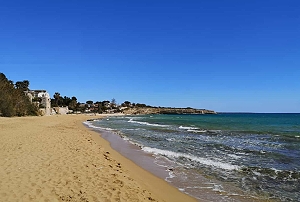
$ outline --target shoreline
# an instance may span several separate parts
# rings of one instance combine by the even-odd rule
[[[155,176],[137,165],[110,147],[110,143],[100,136],[99,133],[89,129],[81,123],[91,118],[99,118],[109,116],[107,115],[100,116],[82,115],[62,115],[60,116],[38,117],[32,117],[0,118],[0,136],[1,140],[0,145],[2,149],[0,152],[0,164],[3,168],[0,172],[0,199],[4,201],[15,201],[19,200],[28,201],[134,201],[195,201],[197,200],[183,193],[163,180]]]
[[[110,131],[96,130],[93,129],[99,136],[109,142],[111,148],[116,151],[124,157],[131,161],[138,166],[158,177],[166,181],[166,178],[170,177],[169,171],[166,170],[165,167],[160,166],[156,164],[155,163],[155,159],[152,154],[147,153],[143,151],[142,151],[140,147],[125,140],[117,134],[111,133]]]
[[[118,161],[123,162],[121,163],[126,165],[130,164],[131,169],[129,171],[131,176],[132,176],[143,184],[145,184],[151,192],[161,195],[162,201],[200,201],[195,198],[182,192],[177,188],[167,182],[164,178],[165,177],[169,176],[168,172],[161,167],[160,167],[155,164],[151,165],[153,170],[147,168],[144,166],[149,166],[152,162],[140,165],[134,160],[142,160],[141,158],[146,154],[137,146],[129,143],[122,139],[119,135],[108,132],[107,136],[113,135],[112,139],[117,138],[121,139],[116,141],[123,141],[122,145],[117,145],[121,142],[117,142],[114,146],[112,146],[114,139],[111,143],[110,137],[103,138],[105,131],[99,131],[89,127],[83,123],[80,124],[88,130],[93,132],[92,138],[99,144],[103,144],[102,141],[110,147],[112,154],[117,156]],[[113,147],[120,146],[126,146],[132,147],[137,147],[137,152],[142,153],[143,156],[139,156],[142,154],[135,154],[134,157],[130,158],[126,155],[126,151],[121,151]],[[125,114],[105,114],[102,118],[109,116],[120,116]],[[148,160],[152,161],[154,159],[149,153]],[[132,152],[128,151],[128,155],[132,155]],[[184,198],[181,198],[181,195],[184,195]],[[164,171],[164,174],[160,173]]]
[[[181,166],[159,155],[156,155],[150,152],[145,152],[143,149],[144,144],[139,142],[135,142],[134,138],[130,139],[130,135],[126,136],[127,130],[134,130],[132,126],[127,127],[122,125],[124,120],[120,117],[122,121],[120,124],[126,129],[124,130],[117,127],[115,129],[114,124],[118,124],[118,122],[114,123],[115,119],[111,118],[103,119],[104,122],[108,122],[113,121],[113,125],[102,123],[104,124],[93,123],[94,119],[89,122],[84,122],[84,125],[96,132],[109,142],[112,148],[119,152],[123,156],[129,159],[139,166],[153,174],[164,180],[182,192],[191,196],[200,201],[272,201],[276,201],[276,199],[266,198],[266,195],[252,195],[243,191],[229,182],[220,181],[212,176],[207,176],[199,174],[199,170],[193,169],[187,171]],[[185,176],[184,180],[178,176]],[[127,146],[131,150],[127,151]],[[146,122],[138,122],[142,124]],[[144,160],[147,161],[145,167],[145,163]],[[132,120],[128,117],[124,117],[126,118]],[[168,176],[164,175],[166,172]]]

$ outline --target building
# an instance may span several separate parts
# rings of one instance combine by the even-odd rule
[[[37,103],[40,108],[40,112],[41,111],[43,115],[51,115],[51,99],[49,93],[45,90],[31,90],[29,91],[25,91],[26,95],[30,98],[31,102],[33,102]]]

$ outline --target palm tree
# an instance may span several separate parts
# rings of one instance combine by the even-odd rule
[[[59,92],[55,92],[54,96],[52,97],[54,97],[56,106],[58,106],[59,103],[58,103],[60,99],[60,97],[61,97]]]

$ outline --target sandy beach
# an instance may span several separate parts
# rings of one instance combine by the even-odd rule
[[[95,201],[182,201],[186,202],[191,201],[197,201],[193,198],[184,194],[173,187],[163,180],[151,174],[138,166],[111,148],[108,142],[99,136],[99,134],[86,128],[82,123],[83,121],[97,117],[85,115],[66,115],[64,116],[26,117],[16,118],[0,118],[0,201]]]

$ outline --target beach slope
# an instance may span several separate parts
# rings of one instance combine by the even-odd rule
[[[136,165],[112,149],[107,141],[99,137],[99,134],[86,128],[81,122],[95,117],[84,115],[66,115],[64,116],[28,117],[16,118],[0,118],[0,201],[119,201],[194,201],[196,200],[182,193],[163,180],[156,177]]]

